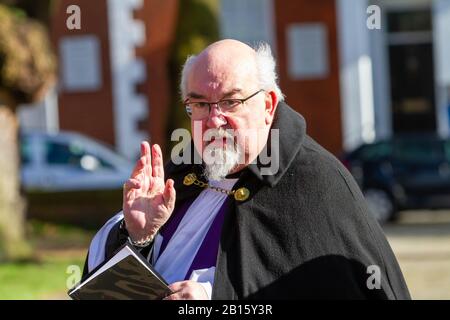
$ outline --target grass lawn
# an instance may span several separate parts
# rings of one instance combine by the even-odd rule
[[[66,290],[66,279],[70,276],[66,272],[68,265],[77,265],[81,268],[84,261],[84,257],[80,256],[69,257],[64,259],[50,257],[44,259],[39,263],[13,263],[0,265],[0,299],[64,299]]]
[[[93,236],[93,232],[69,226],[57,225],[33,221],[28,224],[28,230],[29,238],[33,246],[35,255],[31,261],[16,263],[8,263],[0,264],[0,299],[68,299],[66,293],[68,289],[66,283],[68,279],[73,273],[68,272],[68,267],[72,265],[78,266],[82,272],[83,266],[87,248],[90,240]]]

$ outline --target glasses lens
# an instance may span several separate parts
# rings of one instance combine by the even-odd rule
[[[184,106],[186,107],[185,108],[187,113],[189,117],[192,117],[192,109],[190,105],[188,104]]]
[[[220,109],[224,112],[229,111],[234,108],[238,106],[242,102],[239,100],[232,99],[228,99],[226,100],[220,101],[219,104]]]
[[[185,105],[186,109],[186,111],[191,118],[196,119],[202,119],[208,116],[209,110],[209,104],[205,102],[191,102],[193,103],[188,103]]]

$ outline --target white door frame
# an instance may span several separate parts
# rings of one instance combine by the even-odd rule
[[[373,50],[378,53],[373,55],[374,63],[374,80],[376,84],[374,87],[375,105],[375,109],[378,116],[377,120],[385,119],[382,121],[377,121],[377,137],[392,136],[392,115],[390,103],[390,86],[388,50],[388,45],[386,33],[386,29],[383,24],[379,33],[371,33],[371,42]],[[416,10],[422,8],[430,8],[432,15],[432,20],[433,24],[431,33],[434,55],[433,60],[435,72],[435,109],[437,133],[444,137],[450,134],[447,106],[447,94],[445,86],[439,83],[438,78],[439,62],[436,55],[437,48],[436,47],[435,26],[436,22],[433,10],[436,0],[372,0],[371,3],[380,6],[382,11],[382,25],[386,20],[386,15],[387,11],[397,11]],[[423,34],[424,39],[427,36]]]
[[[438,132],[441,137],[446,137],[450,136],[450,116],[449,111],[450,105],[450,64],[448,60],[448,56],[450,52],[450,46],[448,42],[450,30],[450,0],[434,0],[433,3],[433,41],[434,61],[435,65],[436,103],[437,108],[436,112],[438,128]]]

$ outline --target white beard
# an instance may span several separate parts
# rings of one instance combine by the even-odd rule
[[[227,148],[219,147],[212,149],[213,154],[212,157],[217,161],[205,161],[205,168],[204,173],[205,177],[209,180],[213,180],[220,181],[224,179],[239,163],[241,153],[238,147],[234,145],[234,148]]]

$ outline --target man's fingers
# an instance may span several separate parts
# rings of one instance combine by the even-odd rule
[[[142,174],[143,183],[142,187],[144,192],[148,192],[150,190],[151,186],[151,163],[150,146],[148,142],[146,141],[142,141],[140,145],[141,153],[141,164],[143,165],[141,169],[137,174]]]
[[[142,141],[140,145],[141,155],[142,156],[147,156],[150,150],[150,146],[148,142],[146,141]]]
[[[175,293],[179,291],[184,287],[186,286],[187,281],[178,281],[180,282],[176,282],[169,285],[169,288],[173,291],[171,292]]]
[[[152,176],[151,159],[151,150],[150,145],[147,141],[143,141],[141,144],[141,157],[142,155],[145,159],[145,172],[148,177],[150,177]]]
[[[141,184],[139,180],[135,179],[130,179],[126,181],[123,186],[123,200],[124,202],[128,201],[129,196],[131,192],[137,189],[139,189],[141,188]]]
[[[193,300],[197,298],[199,299],[206,298],[201,296],[200,294],[206,295],[206,292],[203,293],[204,289],[201,285],[193,281],[187,280],[174,283],[168,286],[172,290],[172,294],[163,299],[166,300]],[[198,288],[202,288],[202,292],[199,292]]]
[[[142,170],[145,166],[146,158],[143,156],[141,156],[137,161],[133,170],[131,174],[131,178],[134,179],[140,174]]]
[[[194,300],[194,297],[188,292],[183,291],[179,291],[179,292],[174,293],[164,298],[163,300]]]
[[[174,186],[174,182],[172,179],[168,179],[166,182],[164,191],[163,196],[165,204],[169,211],[172,211],[174,208],[176,196],[176,192]]]
[[[162,299],[165,300],[183,300],[182,295],[179,291],[178,293],[175,293],[168,296]]]
[[[163,163],[162,152],[160,147],[157,143],[152,146],[152,173],[153,177],[155,177],[160,178],[164,180],[164,172]]]
[[[169,287],[173,293],[163,299],[164,300],[182,300],[183,298],[183,294],[182,290],[186,287],[187,283],[187,281],[178,281],[180,282],[176,282],[169,285]]]

